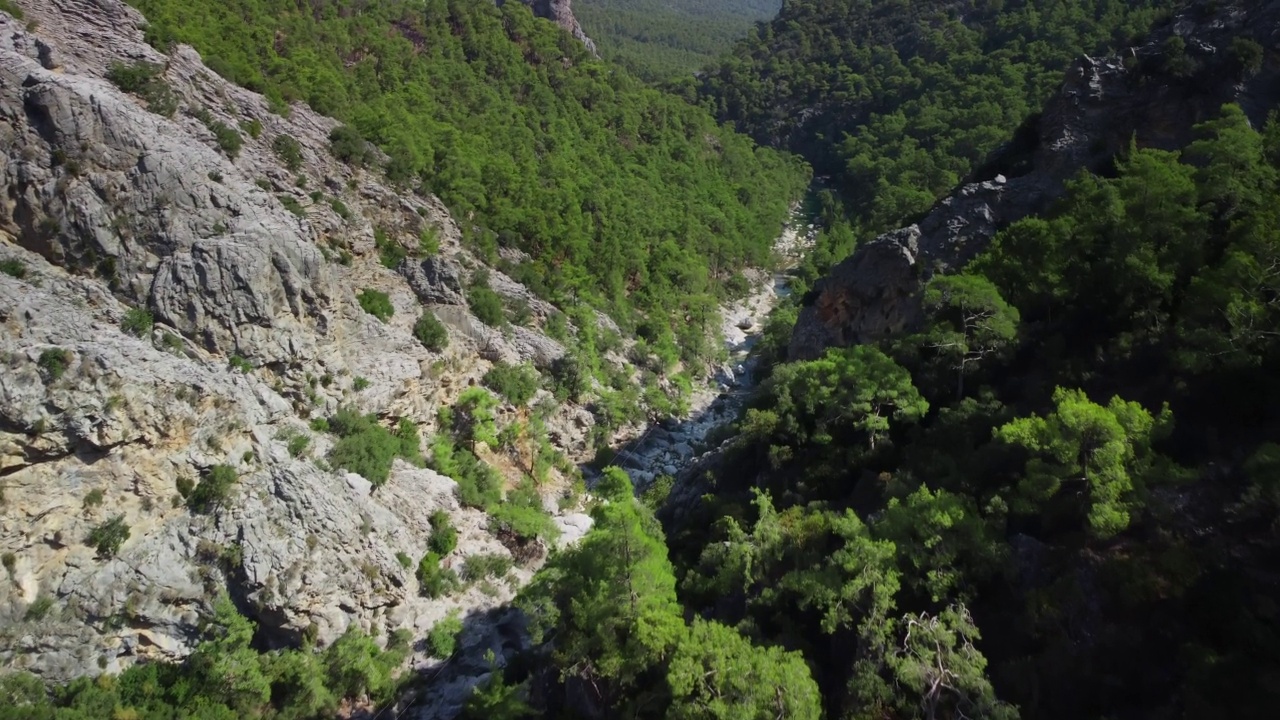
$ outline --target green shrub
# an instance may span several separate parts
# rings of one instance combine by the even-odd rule
[[[417,569],[416,576],[420,585],[420,593],[425,597],[436,599],[446,596],[456,591],[460,586],[456,573],[451,569],[442,567],[440,555],[429,552],[421,560]]]
[[[303,159],[301,146],[295,138],[286,134],[281,134],[276,136],[272,142],[272,150],[289,171],[295,172],[301,168]]]
[[[489,287],[482,286],[471,288],[468,293],[468,305],[475,316],[488,326],[501,328],[506,325],[505,313],[501,297]]]
[[[374,316],[384,323],[394,315],[394,308],[390,301],[388,294],[377,290],[365,288],[358,297],[359,304],[366,312]]]
[[[42,352],[38,359],[37,364],[40,369],[44,371],[49,380],[57,380],[64,375],[70,364],[71,356],[68,350],[61,348],[51,348]]]
[[[456,492],[460,503],[467,507],[486,509],[497,506],[502,500],[502,479],[496,471],[481,461],[469,450],[456,447],[450,438],[443,434],[439,434],[434,438],[432,448],[432,465],[434,469],[454,480],[457,484]]]
[[[306,216],[306,210],[294,196],[286,194],[280,194],[276,197],[286,209],[297,217],[301,218]]]
[[[189,497],[194,489],[196,483],[189,477],[184,475],[178,477],[175,482],[176,489],[181,496],[181,497],[185,499]]]
[[[39,595],[26,610],[24,614],[24,621],[37,622],[42,620],[48,615],[54,604],[54,599],[46,595]]]
[[[548,512],[544,508],[536,484],[532,479],[527,478],[510,492],[501,504],[489,510],[492,532],[500,537],[510,535],[523,542],[539,538],[550,541],[558,537],[559,531]]]
[[[337,159],[357,167],[362,167],[372,159],[372,151],[368,144],[357,130],[349,126],[344,125],[334,129],[329,136],[331,151]]]
[[[229,465],[219,464],[212,467],[198,485],[186,495],[188,507],[195,513],[207,513],[223,505],[230,495],[232,488],[238,480],[238,473]]]
[[[234,355],[229,358],[228,364],[231,369],[244,373],[249,373],[253,371],[253,365],[248,361],[242,357],[237,355]]]
[[[387,482],[393,459],[398,456],[415,465],[423,464],[417,425],[407,419],[401,419],[395,432],[390,431],[378,424],[375,415],[362,416],[350,408],[343,408],[328,421],[330,429],[341,438],[330,451],[329,460],[332,465],[360,475],[377,487]]]
[[[349,220],[351,217],[351,212],[343,202],[336,196],[330,199],[329,203],[334,212],[345,220]]]
[[[487,579],[500,579],[506,576],[513,566],[512,559],[507,555],[494,553],[469,555],[465,559],[465,564],[462,575],[469,582],[476,582]]]
[[[117,553],[122,545],[130,536],[129,526],[125,523],[123,515],[119,515],[94,527],[86,538],[86,544],[96,548],[99,557],[112,557]]]
[[[442,510],[436,510],[431,515],[429,520],[432,530],[428,545],[431,551],[443,557],[452,552],[457,547],[457,530],[452,524],[448,513]]]
[[[162,77],[165,68],[142,61],[138,61],[132,64],[114,63],[108,70],[106,78],[124,92],[132,93],[145,101],[149,110],[163,116],[170,117],[177,109],[179,99]]]
[[[10,0],[0,0],[0,10],[7,13],[17,20],[23,20],[25,16],[24,11]]]
[[[237,130],[214,118],[206,109],[202,108],[194,113],[215,137],[216,144],[230,159],[235,160],[238,156],[243,146],[243,138]]]
[[[263,125],[258,119],[254,118],[239,123],[241,129],[253,139],[258,139],[261,135],[263,131]]]
[[[448,658],[452,656],[458,647],[460,634],[463,628],[462,622],[455,610],[446,617],[437,622],[429,631],[427,639],[427,646],[432,656],[439,658]]]
[[[311,430],[318,432],[328,432],[330,428],[327,418],[319,417],[311,420],[309,424]]]
[[[438,233],[437,229],[433,225],[425,228],[421,231],[419,236],[418,251],[419,256],[426,257],[433,257],[439,254],[440,248]]]
[[[412,567],[413,564],[410,556],[403,552],[396,552],[396,559],[402,567],[407,569]]]
[[[540,374],[529,364],[513,365],[498,363],[483,375],[482,383],[502,396],[511,403],[518,406],[524,406],[532,399],[539,386]]]
[[[310,437],[304,434],[298,434],[291,437],[288,442],[287,449],[290,455],[295,458],[300,457],[306,450],[310,443]]]
[[[6,259],[0,262],[0,272],[1,272],[17,279],[23,279],[26,275],[26,266],[21,260],[15,259]]]
[[[425,347],[434,352],[440,352],[447,348],[449,343],[449,338],[446,328],[431,312],[424,310],[415,324],[413,330],[414,337]]]
[[[353,389],[358,392],[368,388],[370,385],[370,381],[366,378],[357,376],[353,379]]]
[[[383,228],[377,226],[374,231],[375,245],[379,252],[381,265],[390,269],[396,269],[408,254],[404,247],[397,241],[391,238]]]
[[[154,325],[154,319],[151,313],[144,308],[130,308],[125,314],[121,324],[122,331],[140,338],[149,336]]]

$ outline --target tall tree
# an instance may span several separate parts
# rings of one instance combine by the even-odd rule
[[[1087,499],[1087,526],[1096,538],[1109,538],[1129,526],[1134,510],[1139,506],[1143,482],[1160,460],[1150,444],[1172,430],[1172,415],[1166,406],[1158,416],[1153,416],[1138,404],[1114,396],[1106,407],[1091,402],[1083,391],[1058,388],[1054,393],[1055,410],[1047,415],[1017,419],[999,428],[995,436],[1005,443],[1023,448],[1029,455],[1018,489],[1019,511],[1032,512],[1067,487],[1077,487]]]

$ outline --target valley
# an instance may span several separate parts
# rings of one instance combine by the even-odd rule
[[[1280,460],[1280,1],[834,0],[0,0],[0,720],[857,720],[1270,718],[1277,704]]]

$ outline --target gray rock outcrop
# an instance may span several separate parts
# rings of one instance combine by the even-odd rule
[[[568,32],[576,39],[584,44],[592,54],[597,54],[597,49],[593,40],[587,36],[581,25],[573,13],[570,0],[522,0],[526,5],[530,6],[536,16],[551,20]],[[498,3],[502,5],[502,0]]]
[[[565,349],[532,328],[515,328],[510,335],[483,326],[466,310],[462,267],[479,265],[460,245],[460,230],[439,200],[425,193],[400,193],[375,173],[349,167],[330,157],[327,137],[337,122],[296,104],[287,118],[271,113],[265,99],[218,78],[187,46],[162,55],[142,42],[142,16],[119,0],[18,0],[34,30],[0,12],[0,259],[7,269],[0,277],[0,550],[11,561],[0,572],[0,668],[26,668],[53,680],[122,669],[141,659],[185,657],[211,598],[225,590],[275,643],[313,634],[323,646],[354,625],[381,638],[401,627],[421,636],[452,610],[480,619],[468,629],[478,637],[499,632],[490,616],[531,574],[533,566],[514,569],[511,581],[437,600],[422,598],[400,555],[416,561],[425,551],[431,511],[445,509],[460,532],[459,547],[445,562],[464,567],[468,554],[510,552],[490,533],[487,515],[458,505],[452,479],[398,461],[381,488],[324,463],[334,438],[310,428],[309,421],[348,405],[392,423],[404,416],[430,430],[438,409],[484,374],[494,357],[548,363]],[[161,115],[105,79],[114,62],[154,63],[179,106],[172,116]],[[179,490],[217,465],[231,466],[239,477],[225,506],[207,515],[189,512]],[[426,229],[440,240],[440,257],[410,262],[397,274],[378,263],[374,227],[411,248]],[[567,403],[548,422],[562,451],[583,453],[593,418]],[[422,347],[411,330],[424,305],[447,320],[451,344],[442,354]],[[91,529],[118,516],[130,530],[118,553],[102,558],[85,540]],[[365,288],[386,292],[396,312],[385,324],[362,310],[355,298]],[[243,147],[234,159],[220,149],[205,119],[243,128]],[[281,134],[298,140],[302,163],[291,170],[271,150]],[[155,325],[122,331],[122,321],[143,311]],[[581,535],[584,517],[571,515],[564,527]],[[289,439],[306,435],[306,448],[290,452]],[[456,679],[463,690],[489,669]],[[462,697],[445,692],[441,701],[453,708]]]

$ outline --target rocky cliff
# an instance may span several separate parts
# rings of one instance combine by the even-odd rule
[[[572,12],[571,0],[522,0],[526,5],[530,6],[536,16],[551,20],[570,33],[587,47],[594,54],[598,53],[593,39],[589,38]]]
[[[1020,139],[995,156],[981,175],[941,201],[918,223],[885,234],[862,246],[815,285],[800,315],[788,350],[791,359],[813,359],[828,347],[870,342],[905,329],[917,321],[919,290],[933,274],[958,271],[984,248],[1000,227],[1047,208],[1062,192],[1064,181],[1084,169],[1102,169],[1134,140],[1139,146],[1178,150],[1192,138],[1192,126],[1215,115],[1224,103],[1239,102],[1258,127],[1265,121],[1265,108],[1274,106],[1280,86],[1280,60],[1275,53],[1280,37],[1280,2],[1203,3],[1194,3],[1159,28],[1141,44],[1107,58],[1082,57],[1068,69],[1061,89],[1023,130]],[[1267,50],[1260,68],[1244,67],[1237,42],[1248,37]]]
[[[438,409],[479,378],[494,360],[550,362],[565,350],[532,326],[502,333],[478,322],[467,309],[463,286],[479,262],[459,246],[460,229],[436,197],[391,187],[379,174],[341,164],[327,150],[335,122],[296,104],[286,116],[270,113],[266,99],[221,80],[186,46],[162,55],[142,41],[143,18],[119,0],[19,0],[23,21],[0,12],[0,460],[0,666],[22,667],[56,680],[121,668],[141,658],[186,655],[211,596],[225,588],[277,643],[312,635],[323,645],[354,625],[381,637],[400,627],[420,635],[454,608],[476,617],[507,600],[534,566],[518,567],[509,583],[433,601],[419,596],[413,573],[397,555],[418,559],[426,549],[429,513],[444,508],[460,530],[459,548],[446,560],[459,568],[473,552],[508,553],[480,511],[459,507],[450,478],[397,461],[387,483],[375,491],[361,476],[330,470],[323,460],[334,439],[309,424],[347,405],[391,423],[406,417],[430,429]],[[239,478],[225,507],[210,514],[192,515],[179,492],[219,465],[231,466]],[[574,404],[560,404],[548,423],[563,452],[581,455],[592,416]],[[387,269],[378,260],[374,230],[413,251],[425,233],[439,239],[440,253]],[[429,351],[413,337],[412,326],[424,309],[443,321],[452,341],[444,352]],[[129,530],[118,552],[102,557],[85,540],[92,529],[118,516]],[[105,78],[112,67],[144,67],[158,73],[143,90],[128,94]],[[365,288],[386,292],[396,312],[385,324],[362,310],[355,298]],[[493,271],[491,283],[500,294],[533,300],[527,289]],[[559,517],[567,542],[585,532],[587,517]],[[237,128],[244,147],[218,141]],[[155,326],[124,321],[149,312]],[[531,302],[535,316],[551,310]]]

